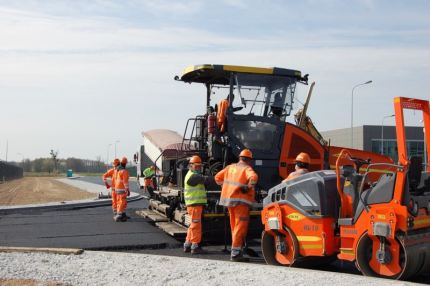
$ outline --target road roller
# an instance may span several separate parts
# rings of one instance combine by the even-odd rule
[[[429,101],[402,97],[395,97],[394,103],[398,152],[398,164],[383,163],[387,170],[375,183],[368,179],[376,166],[381,167],[381,163],[372,163],[370,159],[353,156],[349,150],[342,150],[337,158],[335,170],[314,171],[277,185],[269,190],[268,195],[264,200],[261,216],[264,227],[261,242],[263,255],[266,263],[274,265],[295,266],[308,262],[310,263],[327,259],[337,259],[355,262],[356,267],[363,275],[404,280],[416,275],[430,272],[430,167],[418,156],[408,156],[404,120],[404,110],[422,111],[423,115],[425,142],[430,142],[430,124]],[[426,151],[430,155],[430,148],[427,144]],[[364,168],[366,172],[359,172]]]

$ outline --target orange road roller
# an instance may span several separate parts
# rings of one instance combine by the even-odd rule
[[[299,265],[302,261],[314,262],[323,259],[339,259],[354,262],[356,266],[364,275],[396,279],[406,279],[417,274],[430,272],[430,167],[422,162],[422,156],[408,156],[404,123],[404,109],[422,110],[426,143],[430,141],[430,124],[429,101],[402,97],[396,97],[394,101],[396,124],[398,155],[398,164],[380,163],[373,164],[366,158],[353,157],[348,150],[342,150],[336,162],[336,170],[325,170],[312,172],[280,184],[272,188],[264,200],[261,217],[264,228],[261,242],[264,259],[268,264],[290,266]],[[380,171],[381,164],[385,166],[385,172],[375,183],[368,179],[375,170]],[[430,154],[430,143],[424,151]],[[364,167],[366,172],[360,172]]]

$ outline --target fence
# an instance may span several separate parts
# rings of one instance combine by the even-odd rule
[[[6,181],[23,177],[23,169],[20,167],[19,167],[5,163],[0,161],[0,181]]]

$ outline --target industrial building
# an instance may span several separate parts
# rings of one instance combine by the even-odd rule
[[[390,156],[397,163],[397,152],[396,131],[395,126],[367,125],[362,126],[354,127],[351,134],[351,128],[338,129],[321,132],[322,136],[327,140],[330,140],[330,145],[350,147],[382,154]],[[408,153],[412,156],[422,156],[423,162],[427,162],[427,154],[423,151],[425,150],[424,133],[422,127],[405,127],[407,142]]]

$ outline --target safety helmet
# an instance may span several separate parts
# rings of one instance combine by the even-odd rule
[[[296,162],[300,162],[308,164],[310,164],[310,156],[306,153],[302,152],[298,154],[295,160]]]
[[[113,166],[118,166],[120,164],[120,160],[117,158],[115,158],[113,162]]]
[[[201,164],[202,162],[201,158],[197,155],[193,155],[195,156],[192,156],[189,162],[192,164]]]
[[[125,165],[125,163],[126,165],[128,161],[126,157],[123,157],[121,160],[121,164]]]
[[[253,156],[252,152],[248,149],[244,149],[240,152],[239,157],[243,157],[251,159],[253,158]]]

